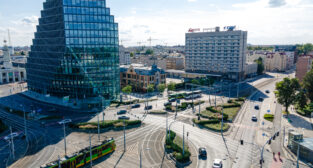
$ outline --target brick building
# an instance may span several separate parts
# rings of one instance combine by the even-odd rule
[[[142,92],[146,92],[149,85],[152,84],[156,86],[160,84],[166,84],[166,74],[164,70],[159,68],[155,65],[149,66],[145,66],[141,64],[133,64],[129,65],[121,65],[120,68],[120,74],[121,84],[120,82],[121,88],[122,88],[128,85],[132,85],[135,90],[135,91]]]
[[[303,81],[304,77],[308,71],[310,71],[312,67],[313,56],[300,56],[302,57],[298,57],[298,60],[296,66],[296,78],[301,82]]]

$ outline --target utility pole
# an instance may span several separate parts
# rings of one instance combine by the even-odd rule
[[[11,137],[11,139],[12,147],[11,145],[12,149],[12,156],[14,161],[15,159],[15,154],[14,147],[14,143],[12,133],[12,128],[10,125],[10,131],[11,135],[10,133]]]
[[[168,112],[166,112],[166,141],[168,138]]]
[[[98,122],[98,140],[100,143],[100,128],[99,117],[100,113],[99,112],[97,116]]]
[[[199,111],[198,120],[200,120],[200,114],[201,108],[200,104],[201,104],[199,100]]]
[[[24,116],[24,124],[25,134],[24,132],[25,136],[27,142],[27,132],[26,119],[26,115],[24,106],[21,104],[22,108],[23,108]]]
[[[193,114],[195,112],[194,107],[194,101],[193,90],[193,86],[191,86],[192,93],[191,97],[192,95],[192,108]]]
[[[299,145],[299,141],[298,143],[297,156],[297,168],[299,168],[299,152],[300,148]]]
[[[60,157],[58,154],[58,168],[61,168],[61,164]]]
[[[105,114],[103,110],[103,126],[104,124],[104,118]]]
[[[175,112],[176,110],[175,115],[175,120],[177,116],[177,114],[178,102],[177,95],[176,93],[176,105]]]
[[[223,138],[223,121],[224,115],[223,117],[224,111],[223,105],[222,107],[222,117],[221,130],[221,134]]]
[[[184,138],[184,134],[185,128],[183,124],[183,158],[185,153],[185,147]]]
[[[93,166],[92,161],[92,151],[91,140],[91,136],[89,132],[89,134],[90,148],[90,167],[92,168],[92,164]]]
[[[140,168],[142,168],[142,149],[140,149]]]
[[[63,122],[64,134],[64,146],[65,152],[65,156],[67,156],[66,142],[66,133],[65,122]]]
[[[126,140],[125,127],[125,120],[123,120],[124,130],[123,129],[124,135],[124,152],[126,152]]]
[[[231,97],[231,85],[229,83],[229,101]]]
[[[215,110],[217,107],[216,102],[216,98],[217,92],[215,92]]]

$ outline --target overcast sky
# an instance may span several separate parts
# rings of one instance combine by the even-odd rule
[[[129,46],[136,45],[140,42],[150,45],[147,40],[150,36],[154,40],[151,44],[170,45],[185,44],[185,34],[189,28],[208,28],[218,26],[236,25],[240,29],[248,31],[248,43],[253,44],[282,44],[313,43],[313,0],[107,0],[107,4],[119,24],[119,28],[120,40],[123,40],[123,45]],[[7,39],[7,29],[10,29],[13,45],[31,45],[33,36],[42,7],[43,0],[0,0],[0,40]]]

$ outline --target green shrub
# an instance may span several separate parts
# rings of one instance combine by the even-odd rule
[[[206,110],[209,111],[214,112],[212,113],[217,113],[221,112],[217,110],[212,107],[206,107]]]
[[[230,99],[226,102],[229,103],[233,103],[233,101],[234,100]]]
[[[237,107],[241,107],[241,105],[239,103],[235,102],[235,103],[227,105],[222,105],[223,108],[230,108]]]
[[[274,115],[270,114],[265,114],[264,117],[264,119],[269,121],[272,122],[273,122],[274,118]]]

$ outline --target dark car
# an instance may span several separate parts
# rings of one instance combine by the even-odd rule
[[[131,118],[126,116],[125,116],[121,116],[117,118],[120,120],[129,120]]]
[[[172,103],[171,102],[168,102],[164,103],[164,106],[172,105]]]
[[[252,121],[257,122],[257,118],[254,114],[252,117]]]
[[[207,156],[207,152],[205,148],[204,147],[200,147],[199,150],[199,156],[202,157],[206,157]]]
[[[117,116],[118,115],[126,114],[128,112],[125,110],[119,110],[121,111],[117,112]]]
[[[256,105],[255,108],[257,110],[259,110],[260,109],[258,105]]]
[[[169,98],[169,102],[175,102],[177,100],[174,98],[170,99]]]
[[[152,105],[148,105],[150,106],[147,106],[143,109],[147,110],[151,110],[152,109]]]
[[[133,108],[139,108],[140,106],[140,104],[136,104],[131,107]]]

